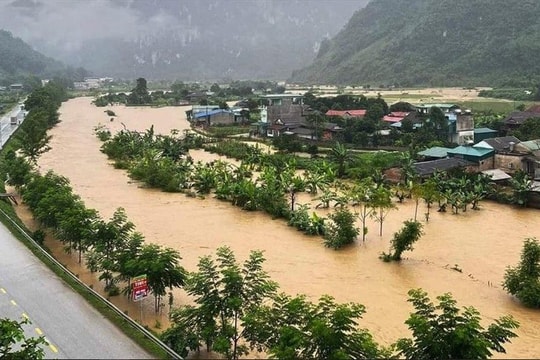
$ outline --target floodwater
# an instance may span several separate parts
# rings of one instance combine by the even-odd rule
[[[122,122],[129,129],[142,131],[153,124],[156,132],[168,134],[172,128],[181,130],[189,128],[183,107],[165,108],[108,107],[118,115],[112,123],[103,110],[90,105],[91,98],[77,98],[64,103],[60,110],[61,123],[50,132],[52,150],[42,156],[38,163],[42,171],[50,169],[69,178],[75,191],[85,202],[87,207],[97,209],[103,218],[109,218],[118,207],[125,207],[128,217],[145,236],[147,241],[177,249],[183,258],[182,266],[195,271],[199,256],[214,254],[217,247],[226,245],[232,248],[241,262],[247,258],[251,250],[263,250],[267,260],[265,267],[273,279],[280,284],[281,290],[292,295],[303,293],[314,299],[324,294],[332,295],[340,302],[357,302],[365,305],[367,312],[359,324],[369,329],[380,343],[389,344],[400,338],[410,335],[404,322],[412,309],[407,300],[407,291],[412,288],[424,288],[432,299],[446,292],[451,292],[460,306],[474,306],[481,312],[485,325],[502,315],[511,314],[521,323],[517,339],[507,346],[507,354],[495,354],[495,357],[540,358],[540,312],[524,308],[501,288],[505,267],[518,263],[524,238],[540,237],[539,210],[519,209],[487,202],[482,203],[482,209],[454,215],[432,211],[429,223],[424,225],[425,234],[401,263],[383,263],[378,257],[382,251],[387,251],[392,234],[401,228],[403,221],[414,217],[413,201],[400,205],[387,216],[382,237],[378,237],[378,224],[369,221],[369,233],[364,244],[360,241],[345,250],[335,251],[325,248],[320,238],[306,236],[278,220],[272,220],[263,213],[246,212],[210,197],[203,200],[144,188],[129,179],[124,171],[114,169],[99,149],[101,142],[95,137],[93,129],[100,124],[107,126],[113,133],[122,128]],[[156,319],[165,325],[167,316],[151,317],[152,300],[146,299],[144,321],[154,327]],[[218,156],[199,151],[192,154],[195,160],[213,161]],[[175,290],[175,305],[190,301],[182,290]],[[95,276],[77,268],[83,279],[95,283]],[[120,307],[136,313],[139,305],[128,304],[126,300]],[[63,255],[62,260],[75,268],[74,257]],[[309,195],[301,195],[298,202],[309,202]],[[422,203],[419,209],[419,218],[426,210]],[[21,206],[21,215],[29,221],[29,217]],[[57,252],[61,249],[57,244],[48,243]],[[455,271],[452,267],[459,267],[463,272]]]

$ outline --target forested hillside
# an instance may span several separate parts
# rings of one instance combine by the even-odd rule
[[[69,68],[60,62],[45,56],[34,50],[22,40],[13,36],[10,32],[0,29],[0,84],[5,85],[16,82],[35,82],[35,78],[44,78],[61,77],[73,80],[86,76],[84,69],[75,69]]]
[[[540,20],[540,0],[372,0],[365,8],[356,12],[342,31],[330,40],[322,44],[316,59],[310,66],[294,72],[291,80],[296,82],[315,83],[334,83],[362,85],[435,85],[440,86],[459,85],[529,85],[540,80]]]

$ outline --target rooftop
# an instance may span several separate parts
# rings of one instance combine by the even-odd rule
[[[343,116],[358,117],[362,117],[366,115],[367,110],[363,109],[357,109],[353,110],[328,110],[325,115],[328,116],[338,116],[345,117]]]
[[[430,175],[438,171],[447,171],[456,168],[472,165],[471,163],[465,160],[457,158],[444,158],[430,161],[420,162],[414,163],[413,165],[417,174],[420,176],[425,176]]]
[[[448,154],[456,155],[460,155],[478,157],[483,157],[489,155],[493,153],[493,149],[479,147],[465,146],[459,146],[450,150],[449,149]]]
[[[448,151],[452,149],[444,147],[433,147],[424,150],[418,153],[418,155],[426,157],[440,158],[444,158],[448,156]]]

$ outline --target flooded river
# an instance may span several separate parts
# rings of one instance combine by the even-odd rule
[[[153,124],[156,132],[168,134],[171,129],[185,130],[190,127],[185,119],[185,107],[166,108],[108,107],[118,115],[112,123],[104,112],[105,108],[92,107],[90,98],[77,98],[64,103],[60,110],[62,122],[50,132],[52,150],[42,156],[38,163],[42,171],[50,169],[69,178],[75,193],[79,194],[88,207],[98,210],[102,217],[108,219],[119,206],[125,208],[128,217],[145,236],[145,241],[176,248],[183,258],[182,263],[188,270],[195,270],[199,256],[214,254],[217,247],[228,244],[242,262],[252,249],[263,249],[267,261],[265,267],[284,292],[291,294],[303,293],[315,299],[323,294],[330,294],[341,302],[359,302],[366,306],[367,312],[360,325],[371,330],[377,340],[386,345],[409,333],[404,322],[412,308],[407,301],[407,290],[420,287],[427,291],[432,299],[445,292],[451,292],[461,306],[471,305],[478,309],[487,323],[502,315],[511,314],[521,323],[516,340],[507,347],[508,354],[495,357],[536,358],[540,357],[540,311],[526,310],[501,288],[505,268],[518,262],[525,237],[540,237],[539,210],[520,209],[484,202],[480,211],[469,211],[456,215],[432,212],[429,223],[425,225],[425,234],[400,264],[385,263],[377,258],[382,251],[387,251],[392,234],[402,226],[403,221],[414,216],[414,202],[402,204],[388,215],[383,236],[379,238],[376,223],[370,222],[367,241],[341,251],[334,251],[324,247],[320,238],[305,236],[280,220],[271,220],[266,214],[246,212],[210,197],[203,200],[144,188],[130,180],[124,171],[114,169],[99,149],[101,142],[94,136],[94,127],[100,124],[107,126],[113,133],[125,126],[129,129],[142,131]],[[197,160],[214,160],[217,156],[197,150],[191,154]],[[174,293],[176,305],[189,301],[180,289]],[[127,303],[122,305],[132,313],[138,309]],[[151,312],[152,301],[148,301],[146,316]],[[153,327],[155,318],[149,316],[147,322]],[[85,280],[91,281],[92,274],[85,274]],[[457,265],[463,272],[451,270]],[[306,196],[301,196],[300,202],[308,200]],[[425,211],[422,203],[419,214]],[[67,255],[62,261],[71,261]],[[49,244],[58,251],[58,246]]]

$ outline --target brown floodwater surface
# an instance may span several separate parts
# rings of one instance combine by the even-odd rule
[[[501,284],[506,267],[518,263],[523,242],[526,237],[540,237],[538,222],[539,210],[519,209],[488,202],[481,203],[481,211],[469,210],[458,215],[438,213],[432,208],[429,224],[425,224],[425,234],[401,263],[383,263],[378,257],[382,251],[387,251],[392,234],[401,228],[403,221],[414,217],[414,205],[412,201],[401,204],[386,217],[382,237],[378,237],[378,224],[370,220],[367,241],[363,244],[361,240],[345,250],[335,251],[323,247],[321,238],[306,236],[280,221],[259,212],[246,212],[211,197],[199,199],[144,188],[129,179],[125,171],[114,169],[99,149],[101,144],[92,130],[99,124],[107,126],[113,133],[122,128],[122,122],[129,129],[142,131],[154,125],[156,133],[169,134],[171,129],[188,129],[189,125],[185,119],[186,107],[144,108],[116,106],[102,108],[92,107],[90,98],[76,98],[64,103],[60,109],[61,123],[51,130],[51,149],[38,160],[41,171],[52,170],[69,178],[75,193],[81,196],[87,207],[97,209],[103,218],[109,218],[118,207],[125,208],[128,217],[149,242],[177,249],[183,258],[181,264],[191,271],[195,270],[199,257],[215,253],[216,248],[225,245],[232,247],[240,262],[247,258],[251,250],[263,250],[267,260],[265,267],[273,279],[280,284],[281,290],[292,295],[302,293],[314,299],[324,294],[332,295],[340,302],[357,302],[365,305],[367,312],[359,324],[371,330],[377,340],[385,344],[410,335],[404,322],[412,309],[407,300],[407,291],[412,288],[424,288],[432,298],[450,291],[461,306],[474,306],[482,313],[485,325],[502,315],[511,314],[521,323],[517,339],[507,346],[507,354],[496,354],[495,357],[540,358],[540,312],[524,308],[502,289]],[[220,157],[200,151],[191,153],[195,160],[209,161]],[[176,305],[189,301],[183,290],[175,290]],[[112,123],[104,112],[109,108],[118,115]],[[308,202],[310,196],[302,194],[298,202]],[[422,203],[419,208],[419,218],[423,218],[425,207]]]

